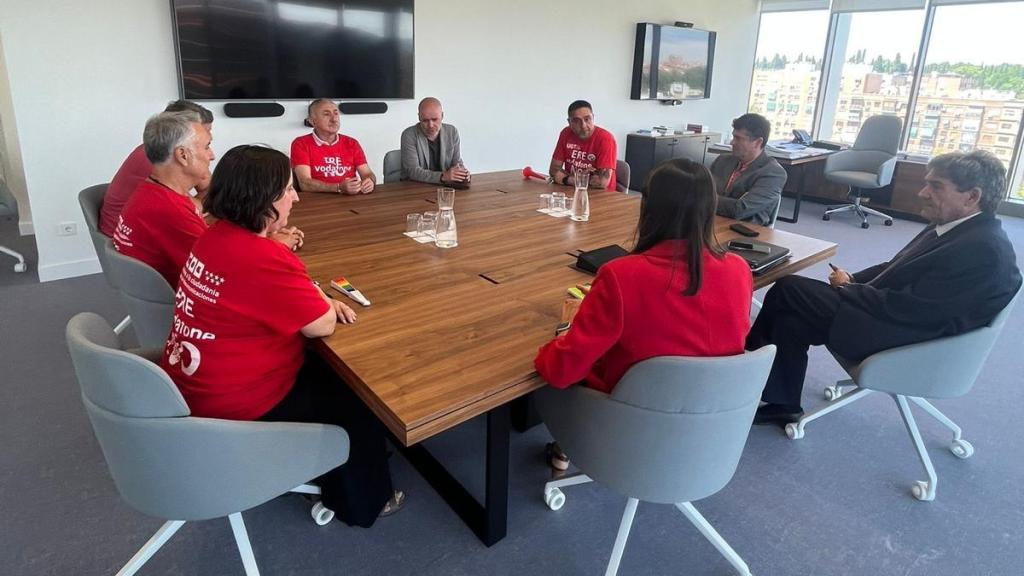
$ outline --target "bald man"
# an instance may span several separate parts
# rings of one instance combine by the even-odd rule
[[[437,98],[429,97],[421,101],[418,108],[418,123],[405,129],[401,136],[402,179],[435,184],[446,184],[456,186],[468,185],[470,173],[462,164],[459,133],[454,126],[442,123],[444,115],[441,103]]]

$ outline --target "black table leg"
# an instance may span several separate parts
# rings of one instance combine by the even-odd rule
[[[541,423],[541,418],[536,409],[532,393],[520,397],[512,401],[511,406],[511,410],[512,426],[517,432],[522,433]]]
[[[796,190],[794,191],[795,195],[795,200],[793,214],[791,218],[780,216],[776,219],[788,223],[796,223],[799,216],[800,206],[807,169],[806,165],[799,167],[800,173]]]
[[[396,444],[409,461],[487,547],[505,538],[507,531],[509,455],[510,435],[510,410],[508,404],[494,408],[487,413],[487,425],[484,502],[482,506],[466,489],[422,444],[406,447]]]

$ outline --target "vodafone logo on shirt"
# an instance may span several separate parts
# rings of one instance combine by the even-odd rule
[[[173,367],[179,367],[185,375],[192,376],[200,367],[202,355],[197,343],[215,340],[216,334],[195,326],[197,298],[215,305],[220,294],[217,288],[226,282],[224,278],[207,270],[205,264],[191,253],[183,269],[178,289],[175,296],[175,312],[171,335],[167,343],[168,363]]]
[[[312,171],[323,178],[341,178],[354,171],[355,167],[343,164],[341,157],[335,156],[328,156],[323,158],[323,164],[318,164],[312,167]]]

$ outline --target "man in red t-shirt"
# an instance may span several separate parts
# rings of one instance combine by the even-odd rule
[[[188,191],[210,179],[210,163],[215,158],[211,146],[212,137],[191,112],[164,112],[149,119],[146,124],[143,137],[146,156],[153,166],[151,174],[139,184],[120,215],[113,239],[115,248],[121,253],[144,262],[158,271],[172,287],[177,285],[180,272],[195,241],[207,229],[198,207],[193,202]]]
[[[140,183],[148,177],[152,171],[153,166],[146,157],[144,147],[141,143],[128,156],[112,179],[105,194],[100,214],[99,226],[102,234],[113,237],[120,213]],[[177,100],[169,103],[164,112],[181,112],[190,111],[196,114],[193,122],[199,122],[208,131],[212,130],[213,115],[209,109],[185,100]],[[195,189],[201,198],[209,181],[199,184]]]
[[[616,170],[617,152],[615,139],[610,132],[595,125],[593,112],[589,101],[578,100],[569,105],[568,112],[568,126],[561,131],[549,168],[549,174],[555,183],[570,186],[575,186],[573,171],[580,169],[590,172],[589,188],[616,190]]]
[[[327,192],[352,195],[371,193],[375,187],[376,177],[368,165],[364,152],[356,139],[340,134],[340,112],[335,102],[321,97],[310,104],[308,110],[308,121],[313,127],[312,133],[295,139],[291,146],[291,164],[302,191],[317,192]]]

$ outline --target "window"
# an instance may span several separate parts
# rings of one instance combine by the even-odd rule
[[[925,10],[900,10],[896,11],[843,13],[837,16],[835,55],[842,54],[838,94],[833,97],[834,107],[826,102],[818,137],[848,143],[854,142],[864,120],[874,114],[899,115],[901,110],[905,110],[909,100],[920,35],[908,31],[921,30],[925,16]],[[844,98],[849,98],[849,106],[843,105]]]
[[[761,17],[748,110],[764,115],[772,124],[773,138],[785,137],[794,129],[812,130],[829,18],[828,10],[764,13]]]
[[[853,143],[867,117],[880,114],[900,117],[906,125],[899,148],[911,154],[929,157],[947,152],[985,149],[996,155],[1008,169],[1010,183],[1009,200],[1024,201],[1024,86],[1024,43],[1019,41],[1019,23],[1024,21],[1024,0],[762,0],[762,14],[748,109],[769,117],[776,137],[784,137],[794,128],[809,130],[815,138]],[[923,58],[917,53],[927,37]]]
[[[936,6],[926,61],[923,67],[912,126],[924,125],[937,115],[941,119],[960,119],[961,136],[934,148],[930,153],[936,154],[957,150],[968,152],[980,148],[992,152],[1009,168],[1020,127],[1021,112],[1024,108],[1024,45],[1014,40],[1019,35],[1018,23],[1024,20],[1024,2]],[[911,138],[907,143],[907,152],[926,153],[921,141]],[[985,30],[984,34],[975,35],[970,42],[964,42],[964,30]],[[1015,193],[1019,198],[1023,191],[1018,188]]]

